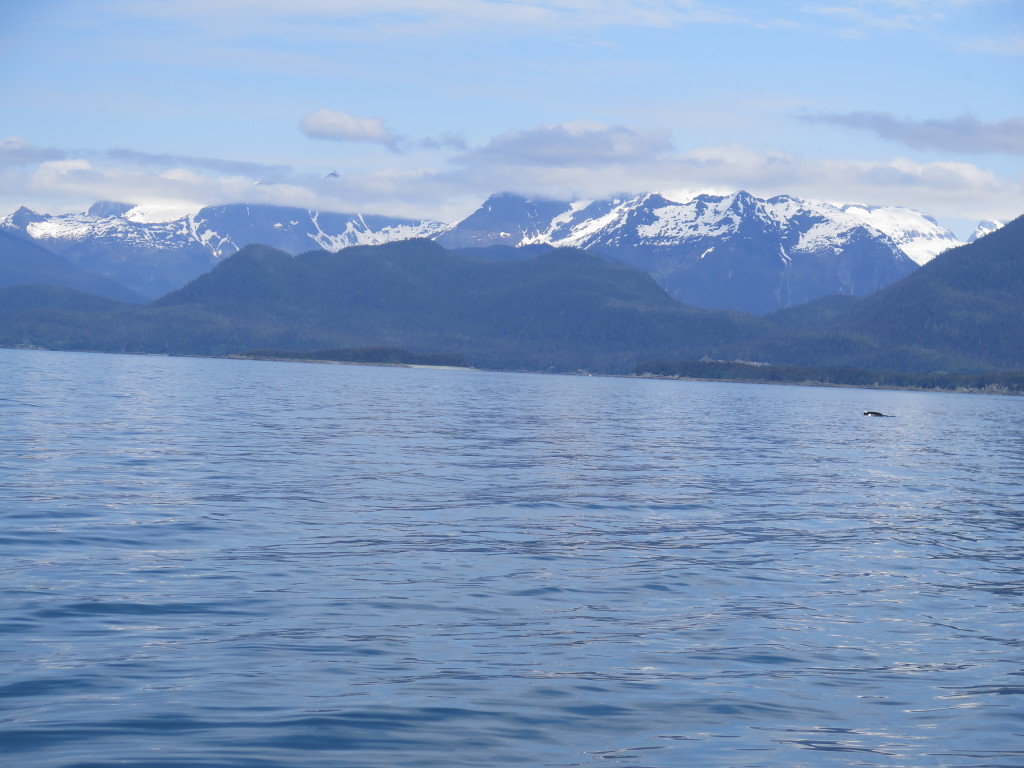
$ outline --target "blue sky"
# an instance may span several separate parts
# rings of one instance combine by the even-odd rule
[[[782,194],[841,202],[910,206],[934,216],[964,236],[979,218],[1011,218],[1024,213],[1024,0],[879,0],[690,2],[677,0],[358,0],[39,0],[5,4],[0,14],[0,214],[22,205],[44,212],[83,210],[96,199],[171,205],[265,202],[331,210],[451,219],[466,215],[493,191],[570,199],[658,191],[682,198],[693,192],[745,189],[759,196]]]

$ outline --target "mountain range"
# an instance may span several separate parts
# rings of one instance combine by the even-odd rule
[[[183,354],[240,354],[250,350],[309,350],[399,348],[418,354],[460,355],[472,365],[489,368],[627,373],[646,360],[742,360],[789,366],[838,366],[909,371],[993,371],[1024,368],[1024,216],[969,244],[944,252],[896,283],[867,297],[830,296],[762,316],[690,306],[676,301],[644,271],[580,249],[556,248],[521,259],[495,259],[421,238],[331,252],[317,249],[295,256],[265,245],[246,246],[182,288],[146,305],[102,298],[69,288],[30,284],[0,288],[0,344],[108,351]]]
[[[917,266],[889,237],[826,203],[811,203],[784,196],[763,200],[741,191],[727,196],[701,195],[686,203],[676,203],[654,193],[631,199],[569,204],[533,203],[511,195],[492,197],[481,209],[435,238],[448,247],[546,244],[584,249],[639,268],[651,274],[670,295],[680,301],[710,309],[732,309],[760,315],[830,294],[866,295],[912,272]]]
[[[239,204],[206,208],[166,221],[145,207],[99,201],[82,214],[42,215],[23,207],[0,221],[0,230],[27,238],[72,262],[78,268],[114,279],[151,300],[175,290],[249,244],[264,244],[295,254],[319,247],[333,252],[352,245],[381,243],[426,236],[443,228],[442,224],[384,217],[326,213],[274,206]]]
[[[577,247],[644,270],[676,300],[701,307],[763,314],[832,294],[865,296],[900,279],[943,250],[960,244],[953,234],[923,214],[908,209],[829,204],[782,196],[764,200],[741,191],[728,196],[701,195],[681,204],[654,193],[626,199],[568,202],[529,199],[511,194],[494,195],[464,220],[453,223],[240,204],[206,208],[167,220],[146,207],[99,202],[82,214],[45,215],[22,208],[0,221],[0,230],[46,248],[76,268],[120,283],[148,299],[160,297],[204,273],[248,244],[264,244],[294,255],[316,248],[332,252],[358,245],[382,244],[412,238],[429,238],[452,250],[481,249],[476,254],[499,260],[522,259],[553,247]]]

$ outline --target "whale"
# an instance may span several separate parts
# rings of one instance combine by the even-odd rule
[[[893,417],[891,416],[877,411],[870,410],[862,412],[864,416],[881,417]]]

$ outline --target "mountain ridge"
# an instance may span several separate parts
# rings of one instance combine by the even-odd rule
[[[532,200],[509,192],[490,196],[473,214],[453,223],[242,204],[203,208],[171,219],[154,215],[148,207],[109,202],[96,203],[84,214],[44,215],[22,208],[0,221],[0,228],[36,241],[83,269],[116,279],[152,299],[176,289],[248,244],[265,244],[295,254],[314,248],[336,251],[349,247],[425,237],[455,249],[502,246],[516,248],[547,246],[585,248],[649,271],[676,299],[704,306],[762,313],[830,293],[866,294],[890,283],[915,267],[900,256],[925,242],[946,244],[953,235],[926,217],[906,210],[860,206],[860,217],[831,204],[810,202],[784,195],[762,200],[742,191],[726,196],[702,195],[682,204],[656,194],[591,201]],[[865,219],[899,223],[900,244]],[[844,264],[840,255],[847,251],[852,255]]]
[[[487,368],[627,373],[642,362],[656,364],[656,370],[692,370],[679,361],[744,361],[782,366],[957,374],[1024,369],[1024,220],[1023,216],[975,242],[946,253],[891,286],[868,297],[831,296],[761,317],[734,312],[707,310],[678,303],[644,271],[579,249],[554,248],[525,259],[485,259],[474,249],[451,251],[428,238],[293,256],[268,246],[250,245],[182,288],[142,307],[66,289],[33,284],[0,289],[0,344],[101,351],[215,355],[239,354],[247,350],[302,350],[397,348],[416,354],[460,355],[475,366]]]

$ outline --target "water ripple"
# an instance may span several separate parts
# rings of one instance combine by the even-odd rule
[[[619,766],[665,768],[1021,766],[1024,740],[1024,400],[977,396],[47,353],[0,350],[4,365],[1,536],[4,555],[0,631],[0,753],[8,763],[39,768],[174,767]],[[864,420],[867,409],[898,413],[897,420]]]

